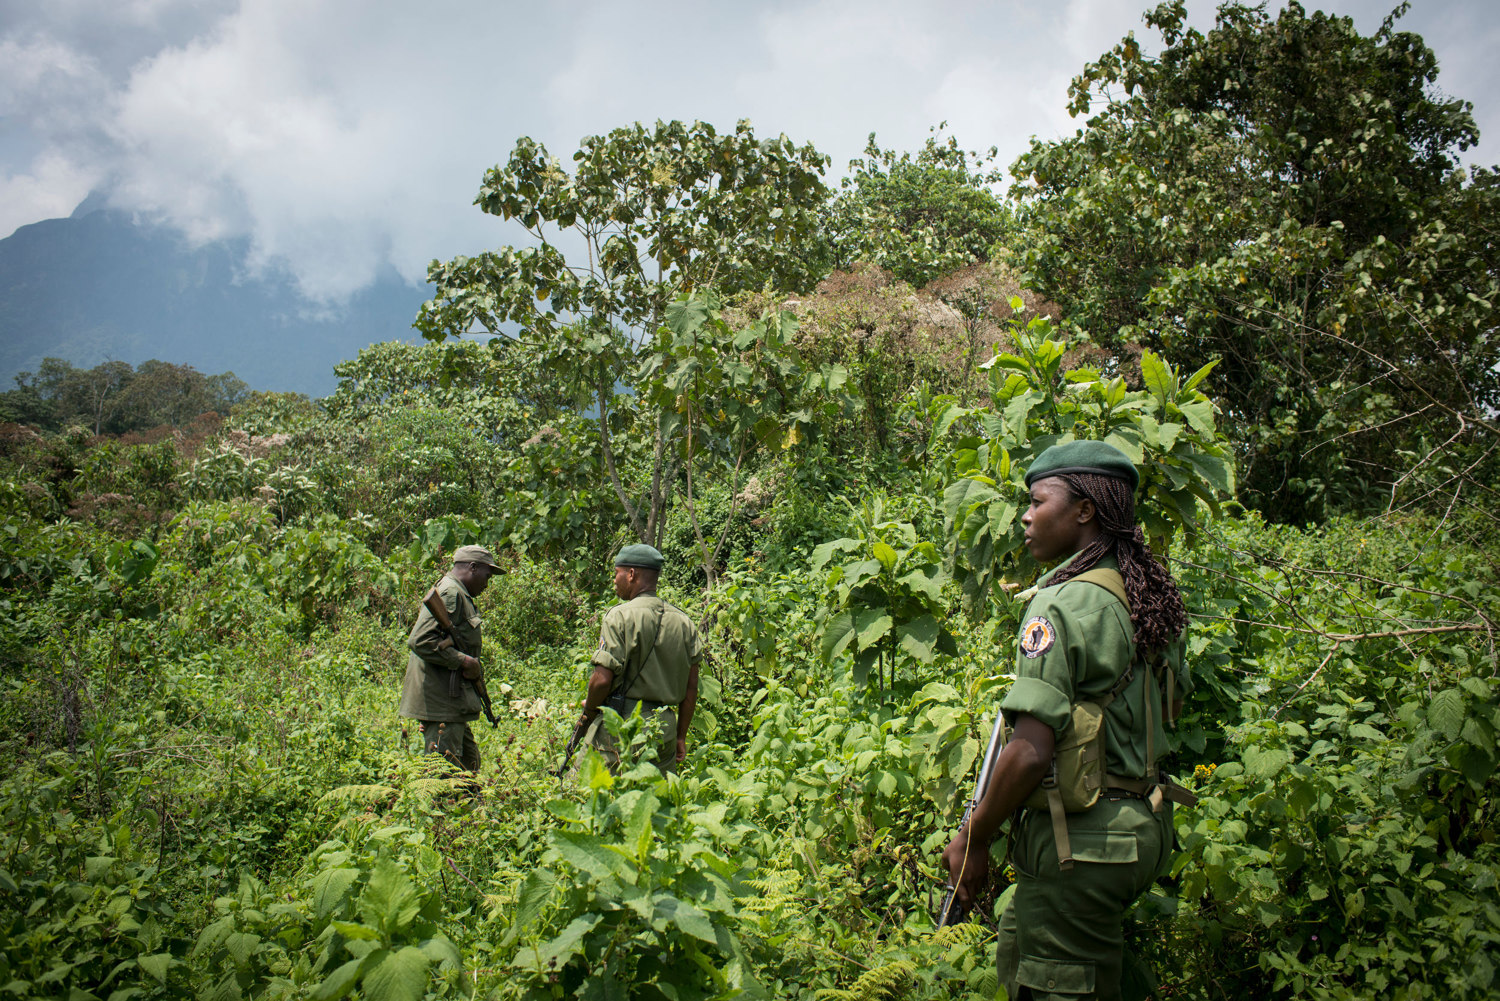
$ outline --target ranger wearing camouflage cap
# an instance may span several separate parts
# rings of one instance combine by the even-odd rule
[[[610,609],[603,618],[600,642],[592,657],[593,669],[578,726],[588,726],[587,740],[603,754],[612,771],[619,769],[620,754],[600,715],[600,708],[607,706],[626,718],[637,708],[654,723],[655,741],[646,751],[661,771],[674,771],[686,755],[686,737],[696,705],[702,642],[698,630],[687,614],[659,598],[655,592],[664,557],[652,545],[636,544],[623,547],[614,559],[614,588],[622,603]]]
[[[481,677],[482,623],[475,602],[498,567],[492,554],[482,546],[468,545],[456,549],[452,568],[434,588],[447,610],[453,629],[452,645],[443,642],[448,637],[430,610],[423,604],[408,639],[409,656],[399,711],[401,716],[418,720],[426,752],[440,754],[466,771],[478,772],[481,755],[469,724],[479,717],[483,707],[473,680]]]

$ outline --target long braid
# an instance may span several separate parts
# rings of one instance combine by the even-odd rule
[[[1151,651],[1161,650],[1182,633],[1187,621],[1185,607],[1175,581],[1168,570],[1148,549],[1141,527],[1136,522],[1134,496],[1128,482],[1121,478],[1093,473],[1068,473],[1057,476],[1065,484],[1073,501],[1088,499],[1093,503],[1102,532],[1098,538],[1052,578],[1050,584],[1060,584],[1091,569],[1108,553],[1114,552],[1125,587],[1137,644]]]

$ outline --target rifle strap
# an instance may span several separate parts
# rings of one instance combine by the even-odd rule
[[[622,677],[611,690],[610,697],[627,697],[631,686],[644,670],[645,664],[654,653],[664,620],[664,615],[667,604],[664,600],[657,598],[660,603],[655,632],[646,647],[646,652],[641,658],[634,677],[622,672]]]

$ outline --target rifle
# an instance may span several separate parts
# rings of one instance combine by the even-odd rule
[[[985,793],[1000,751],[1005,743],[1005,726],[1003,714],[998,717],[983,761],[974,792],[966,806],[959,829],[964,830]],[[962,922],[968,917],[968,908],[956,899],[954,884],[950,880],[945,887],[945,895],[937,916],[937,927],[940,928]],[[982,846],[980,850],[988,851],[988,845]]]
[[[552,773],[560,779],[566,771],[571,759],[587,730],[590,723],[580,723],[575,728],[566,746],[562,764]]]
[[[423,604],[433,616],[445,636],[437,645],[438,650],[451,646],[456,647],[456,639],[452,622],[442,598],[434,587],[423,597]],[[493,727],[498,726],[499,721],[494,713],[491,700],[481,668],[481,675],[472,681],[481,702],[484,714]],[[460,693],[456,676],[460,672],[454,671],[450,673],[450,696],[457,697]]]

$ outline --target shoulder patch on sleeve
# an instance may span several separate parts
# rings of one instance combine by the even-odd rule
[[[1020,648],[1028,659],[1039,657],[1051,649],[1055,642],[1057,633],[1055,627],[1046,616],[1036,615],[1027,620],[1020,632]]]

